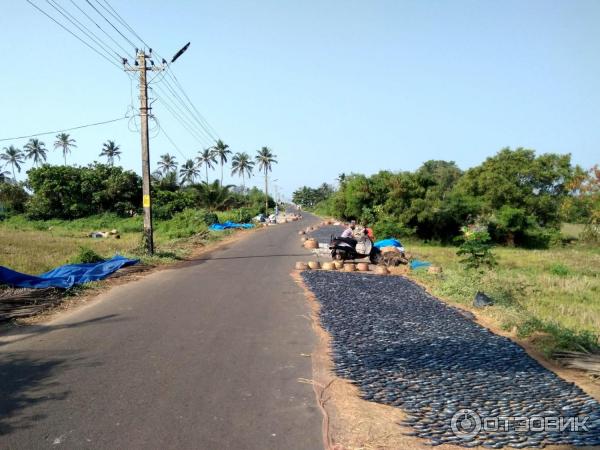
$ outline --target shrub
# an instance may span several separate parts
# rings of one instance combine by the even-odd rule
[[[23,213],[25,209],[25,205],[29,197],[29,196],[21,184],[17,184],[4,182],[5,183],[0,183],[0,212],[9,213]]]
[[[379,239],[390,238],[398,238],[412,235],[413,231],[403,226],[396,221],[392,218],[384,218],[376,223],[373,228],[373,232]]]
[[[81,246],[76,256],[72,257],[71,263],[75,264],[82,263],[95,263],[104,261],[104,258],[103,258],[93,250],[89,248]]]
[[[162,234],[169,239],[184,238],[199,234],[203,235],[208,233],[208,225],[217,222],[216,215],[203,210],[191,209],[187,209],[174,215],[172,219],[166,221],[158,222],[156,226],[157,232]]]
[[[473,269],[480,270],[486,267],[491,268],[497,264],[494,256],[490,249],[492,248],[490,234],[483,228],[473,227],[463,227],[464,240],[457,252],[457,256],[463,256],[460,262],[467,269]]]

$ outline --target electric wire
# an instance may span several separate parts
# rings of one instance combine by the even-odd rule
[[[181,107],[183,107],[189,116],[190,120],[195,123],[199,131],[207,136],[209,140],[216,140],[206,128],[198,119],[194,114],[187,104],[183,100],[175,91],[168,81],[166,79],[164,80],[166,89],[172,94],[174,98],[178,100]]]
[[[45,1],[68,21],[78,29],[91,40],[95,43],[105,52],[109,55],[112,53],[116,54],[117,59],[121,59],[121,55],[99,38],[84,25],[80,22],[65,9],[61,5],[57,3],[53,0],[47,0]]]
[[[123,69],[116,63],[97,49],[91,45],[68,28],[35,4],[30,0],[26,0],[28,3],[55,23],[62,28],[89,48],[103,58],[116,67],[120,70]]]
[[[119,29],[114,26],[112,22],[103,15],[89,0],[85,0],[103,19],[122,37],[134,48],[136,48],[136,45],[123,34]]]
[[[171,114],[188,133],[204,147],[212,145],[206,142],[206,140],[203,136],[199,135],[187,121],[170,105],[166,99],[161,97],[157,97],[158,100]]]
[[[108,9],[102,5],[96,0],[97,3],[101,6],[118,21],[131,33],[145,45],[149,49],[151,48],[135,31],[118,13],[110,4],[107,0],[103,0],[113,13],[111,13]],[[157,56],[161,56],[157,54]]]
[[[125,115],[125,116],[118,118],[105,121],[97,122],[64,129],[52,131],[38,133],[8,138],[1,138],[0,142],[34,137],[65,132],[85,128],[102,125],[128,119],[132,116]]]
[[[128,50],[127,50],[107,32],[91,17],[78,5],[73,1],[75,0],[70,0],[71,3],[83,14],[98,28],[116,45],[126,54],[124,55],[128,55],[129,53],[132,49]]]

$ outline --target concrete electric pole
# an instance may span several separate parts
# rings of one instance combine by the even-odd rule
[[[158,71],[165,70],[164,64],[156,67],[151,60],[151,67],[146,66],[146,59],[151,57],[151,49],[148,56],[144,49],[137,51],[135,67],[129,66],[125,59],[126,71],[135,71],[140,73],[140,108],[139,112],[141,124],[142,175],[142,202],[144,213],[143,228],[144,226],[143,235],[144,245],[147,253],[151,255],[154,254],[151,192],[150,179],[150,154],[149,149],[148,118],[150,110],[148,103],[147,71]]]

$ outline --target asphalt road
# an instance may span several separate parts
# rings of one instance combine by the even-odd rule
[[[140,280],[114,287],[87,306],[62,316],[33,331],[26,327],[9,335],[0,335],[0,448],[21,449],[53,448],[134,449],[322,449],[321,417],[311,385],[298,382],[298,378],[311,379],[311,354],[314,338],[307,315],[309,310],[302,292],[289,275],[296,260],[308,253],[299,246],[297,231],[316,220],[306,216],[303,221],[279,225],[252,235],[202,259],[175,269],[157,271]]]

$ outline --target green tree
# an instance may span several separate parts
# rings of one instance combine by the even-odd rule
[[[24,147],[25,158],[29,159],[33,159],[35,166],[37,167],[41,161],[46,161],[47,157],[47,150],[44,143],[38,139],[32,137]]]
[[[264,173],[265,181],[265,215],[268,211],[269,200],[268,191],[268,172],[272,171],[272,164],[277,164],[276,156],[272,152],[269,148],[265,146],[260,149],[257,154],[255,158],[258,164],[259,170]]]
[[[242,187],[245,188],[245,177],[247,176],[251,178],[255,163],[251,159],[250,155],[245,152],[238,152],[233,156],[232,161],[232,166],[231,175],[238,175],[242,177]]]
[[[85,167],[53,166],[45,165],[28,171],[28,183],[33,193],[26,206],[26,212],[33,219],[49,219],[54,218],[73,219],[106,212],[114,212],[121,215],[126,215],[129,211],[138,209],[139,200],[141,196],[141,178],[132,171],[126,171],[121,168],[96,163]]]
[[[496,240],[528,246],[547,246],[552,236],[553,231],[558,232],[561,220],[561,206],[569,192],[569,187],[575,171],[570,162],[570,155],[544,154],[536,157],[534,150],[519,148],[515,150],[504,148],[494,156],[486,159],[481,165],[468,170],[456,185],[455,193],[478,199],[480,206],[479,214],[491,216],[492,234]]]
[[[29,196],[23,187],[23,183],[0,183],[0,213],[3,210],[10,213],[23,213],[25,210],[25,205],[29,197]]]
[[[213,181],[215,182],[209,183],[202,182],[201,184],[192,185],[198,192],[198,206],[202,208],[206,208],[212,211],[219,211],[227,209],[232,206],[235,199],[231,191],[233,185],[222,186],[218,180]]]
[[[67,154],[71,152],[71,148],[77,148],[77,145],[75,144],[76,140],[71,138],[69,134],[65,133],[61,133],[56,135],[56,140],[54,143],[54,149],[61,148],[64,160],[64,165],[67,166],[66,158]]]
[[[181,166],[179,172],[182,184],[193,183],[195,179],[199,176],[200,172],[198,167],[193,160],[189,159]]]
[[[215,154],[213,150],[209,148],[210,149],[205,149],[199,153],[196,159],[200,168],[203,164],[206,172],[206,183],[208,186],[208,168],[213,169],[216,162],[216,158]]]
[[[221,169],[221,176],[220,181],[222,185],[223,182],[223,169],[224,165],[228,160],[228,156],[232,153],[228,145],[224,143],[221,139],[218,139],[216,143],[212,148],[213,153],[216,159],[218,158]]]
[[[172,172],[176,172],[178,165],[176,161],[176,157],[168,153],[161,155],[158,164],[159,171],[165,174]]]
[[[112,166],[114,165],[114,159],[117,158],[120,160],[120,155],[121,153],[120,146],[116,145],[115,142],[116,141],[108,140],[103,145],[101,152],[99,155],[101,157],[106,157],[109,165]]]
[[[19,149],[12,145],[4,148],[2,154],[0,154],[0,160],[5,162],[4,166],[11,164],[13,179],[16,183],[15,167],[20,174],[21,169],[21,165],[24,164],[24,157],[23,152]]]

